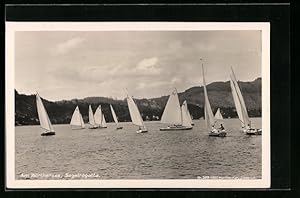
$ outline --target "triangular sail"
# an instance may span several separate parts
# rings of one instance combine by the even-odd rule
[[[81,126],[83,128],[85,128],[85,125],[83,119],[82,114],[80,114]]]
[[[141,116],[137,106],[136,105],[132,97],[128,94],[127,95],[127,102],[131,118],[133,124],[134,124],[141,127],[145,127]]]
[[[79,107],[77,106],[74,111],[71,119],[70,125],[73,126],[79,126],[83,128],[84,128],[84,125],[81,113],[80,112]]]
[[[193,125],[194,124],[192,120],[192,117],[188,109],[188,106],[187,109],[188,118],[189,118],[191,124]]]
[[[187,102],[185,101],[184,101],[181,107],[182,119],[182,126],[191,127],[192,127],[192,126],[191,117],[190,119],[187,106]]]
[[[203,79],[203,83],[205,102],[205,110],[204,115],[205,113],[205,118],[208,130],[209,128],[210,130],[212,126],[213,127],[215,123],[214,115],[213,114],[210,103],[208,97],[206,86],[204,71],[203,65],[202,64]]]
[[[115,112],[111,104],[110,107],[111,111],[114,121],[118,127],[118,120]]]
[[[102,125],[103,113],[102,115],[101,105],[99,105],[96,110],[94,115],[95,123],[96,125],[101,126]]]
[[[250,125],[250,123],[251,123],[249,118],[244,100],[244,99],[241,92],[238,84],[234,73],[233,70],[231,70],[230,81],[231,88],[234,101],[236,109],[238,115],[240,120],[243,127],[246,126]]]
[[[101,127],[107,127],[107,125],[104,114],[102,114],[102,118]]]
[[[51,124],[50,120],[46,111],[43,104],[41,99],[39,95],[37,93],[36,96],[36,100],[38,116],[40,123],[41,128],[42,128],[48,131],[53,132],[54,132],[54,130]]]
[[[89,124],[93,126],[96,126],[95,119],[94,121],[94,116],[92,110],[91,105],[89,105]]]
[[[215,115],[215,119],[222,120],[223,120],[223,117],[220,111],[220,109],[219,107]]]
[[[181,110],[178,96],[177,91],[175,88],[174,90],[169,97],[163,113],[161,119],[161,123],[164,123],[174,125],[182,125],[182,121]]]

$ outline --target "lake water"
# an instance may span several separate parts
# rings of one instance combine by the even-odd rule
[[[228,133],[224,138],[208,136],[204,120],[194,120],[195,125],[192,130],[180,131],[159,131],[159,127],[166,126],[158,122],[145,122],[148,133],[136,134],[137,127],[129,123],[119,123],[125,128],[116,131],[114,123],[108,123],[108,129],[89,129],[77,130],[71,130],[70,125],[54,125],[56,136],[40,136],[41,130],[40,126],[19,126],[15,128],[16,157],[16,179],[26,179],[28,175],[32,175],[31,179],[54,179],[55,175],[63,176],[57,179],[71,179],[66,174],[75,175],[72,179],[87,179],[87,177],[80,177],[84,174],[89,174],[89,179],[195,179],[199,177],[207,176],[242,177],[252,177],[261,178],[261,149],[262,145],[261,136],[247,136],[240,131],[240,124],[238,119],[225,119],[224,124]],[[261,127],[261,118],[251,118],[254,126]]]

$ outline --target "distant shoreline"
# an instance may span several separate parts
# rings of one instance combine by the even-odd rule
[[[15,127],[28,126],[39,126],[39,124],[30,124],[16,125],[15,123]],[[162,123],[158,120],[153,120],[151,121],[143,121],[146,123]],[[238,119],[238,117],[234,117],[236,118],[224,118],[224,120],[229,120]],[[68,125],[71,123],[60,123],[58,124],[52,124],[55,125]],[[260,119],[258,118],[262,119],[262,117],[250,117],[250,119]],[[119,122],[119,124],[126,123],[130,124],[131,122],[132,121],[127,121],[125,122]],[[107,124],[114,124],[114,122],[107,122]],[[197,120],[196,121],[200,120],[204,120],[203,119],[194,119],[194,121]],[[88,126],[88,123],[84,123],[87,124]]]

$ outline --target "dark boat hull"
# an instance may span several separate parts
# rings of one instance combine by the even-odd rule
[[[118,127],[115,129],[120,130],[118,129],[123,129],[123,127]]]
[[[40,135],[42,136],[50,136],[55,135],[55,132],[45,132]]]
[[[219,132],[211,132],[210,131],[209,136],[220,137],[226,137],[227,133],[223,131]]]

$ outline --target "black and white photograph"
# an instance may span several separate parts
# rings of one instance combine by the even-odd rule
[[[50,22],[31,23],[27,22],[7,22],[6,49],[6,148],[7,186],[14,188],[266,188],[270,187],[270,108],[269,23],[223,23],[121,22],[60,23]]]

